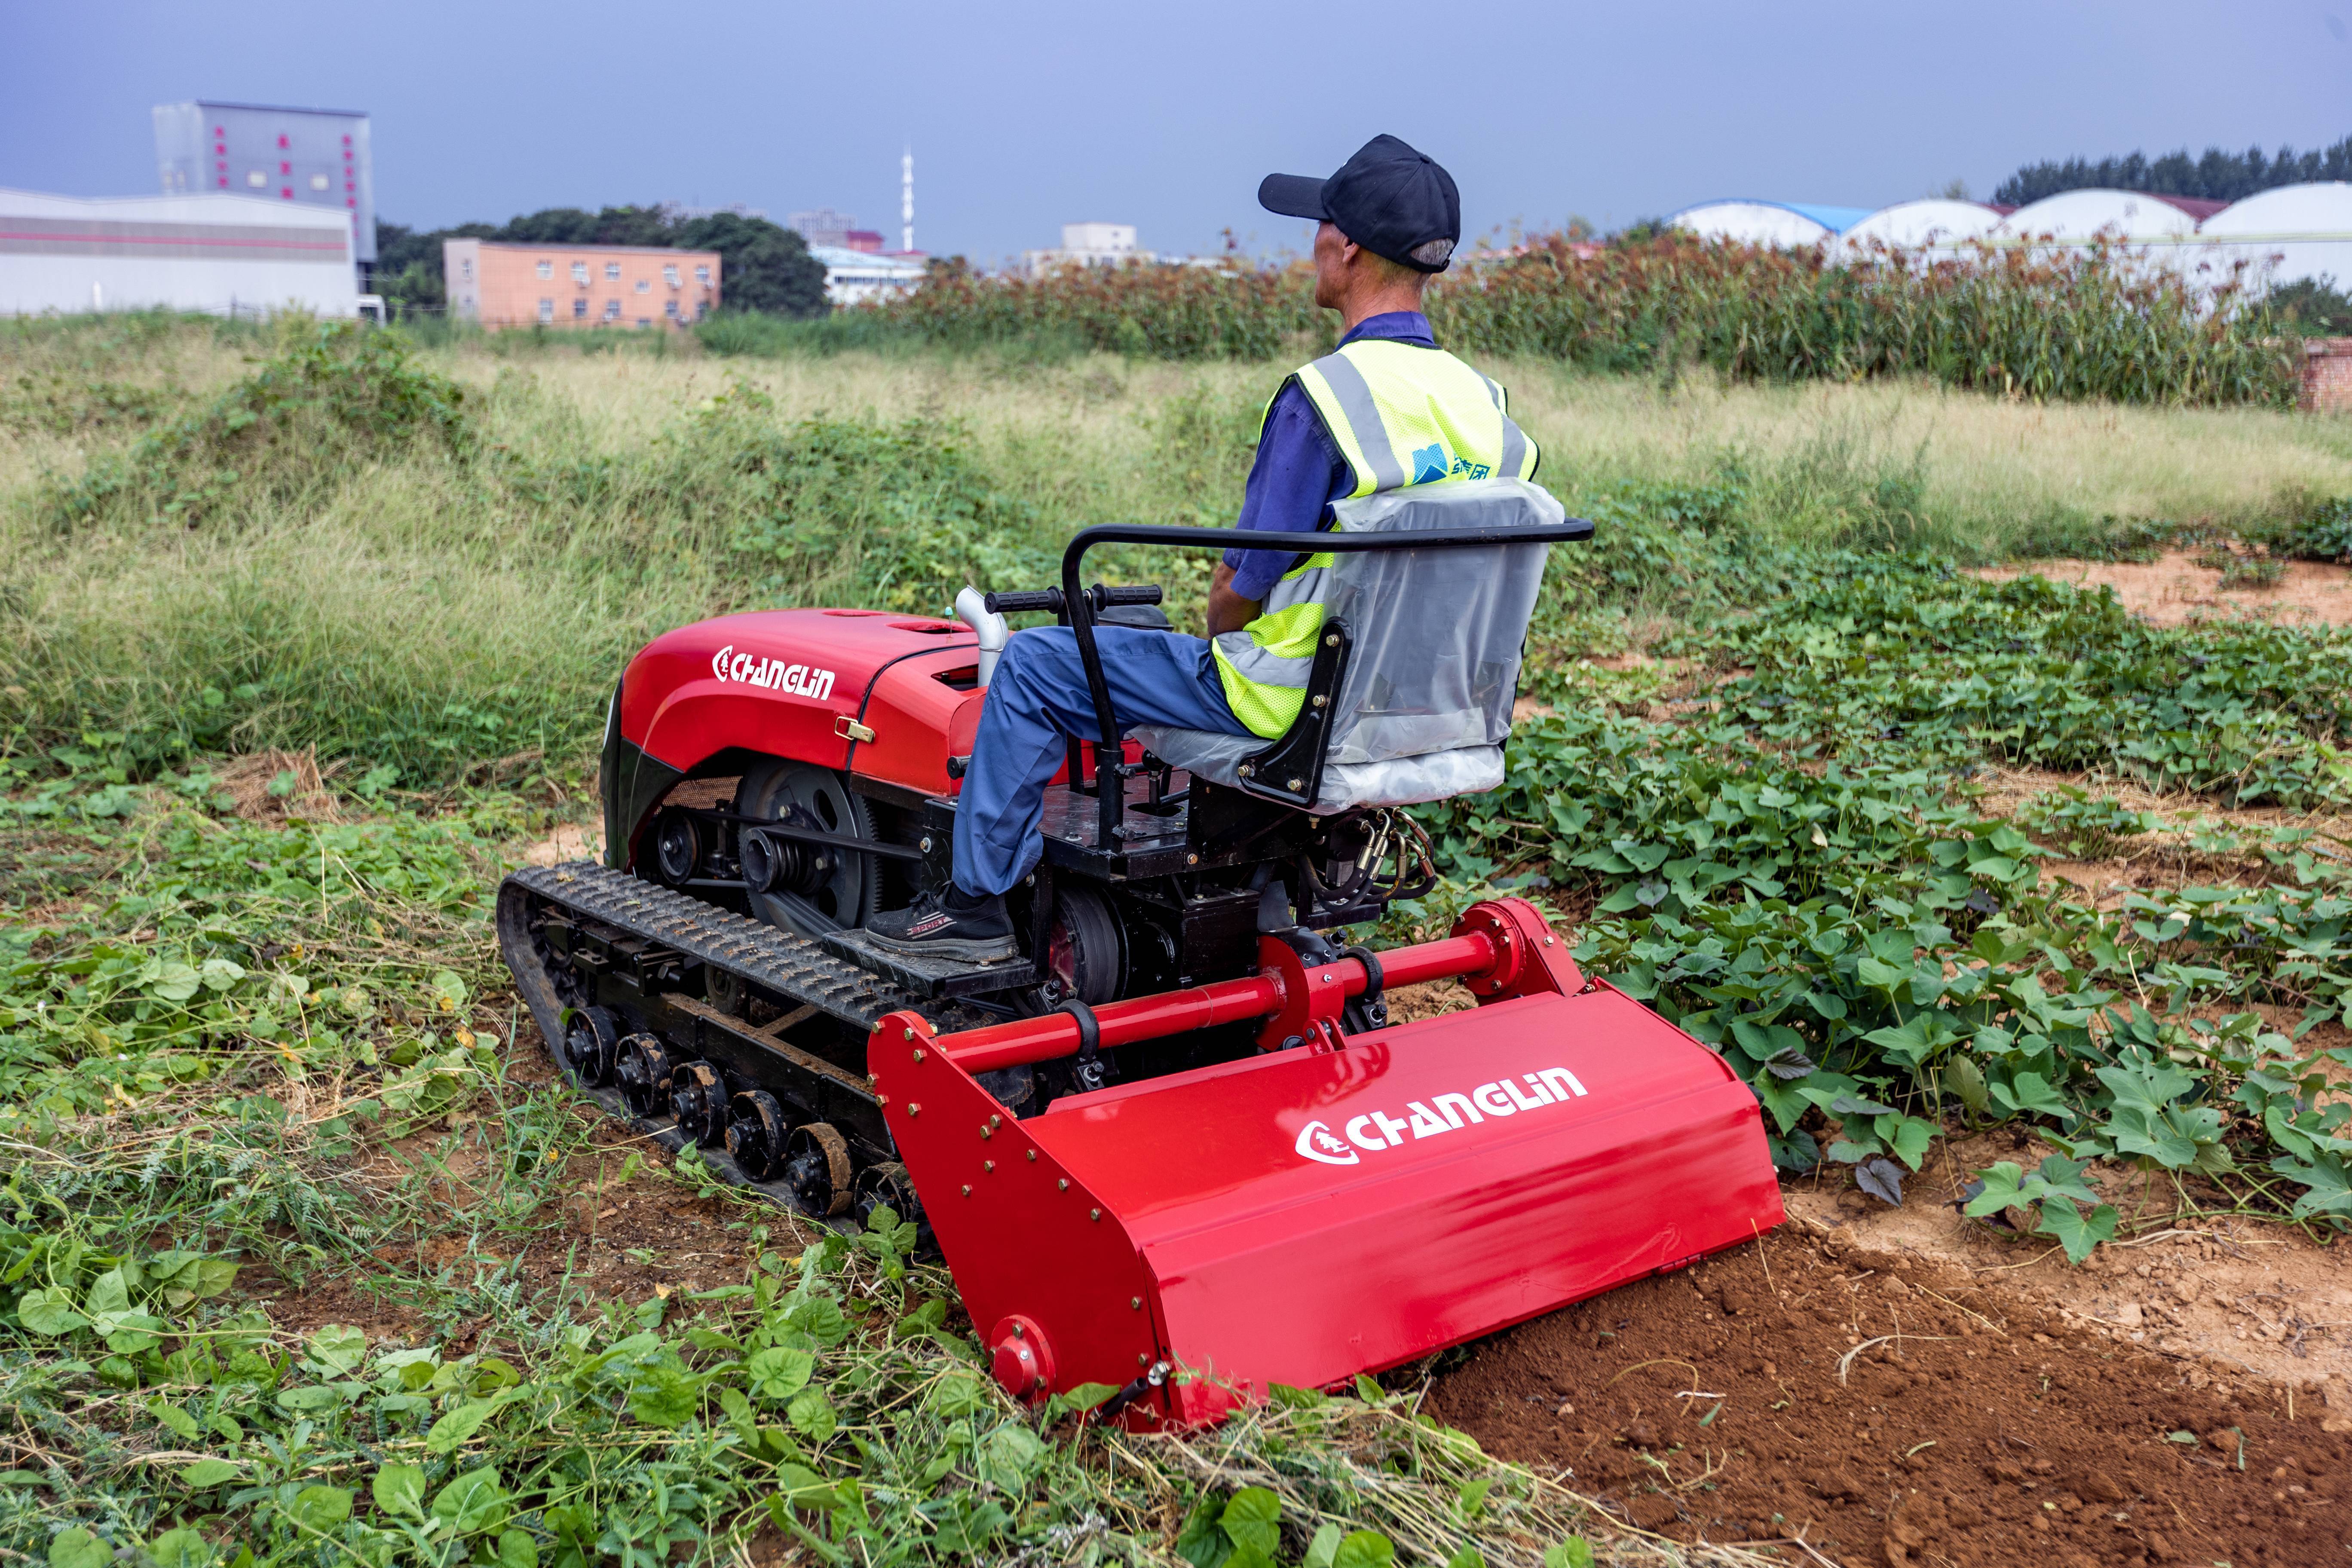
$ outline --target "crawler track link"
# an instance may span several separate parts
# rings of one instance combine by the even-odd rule
[[[962,1003],[925,1001],[795,935],[593,861],[518,869],[500,886],[496,917],[502,954],[560,1072],[610,1114],[667,1150],[699,1142],[701,1158],[718,1179],[757,1191],[819,1220],[850,1226],[878,1199],[906,1208],[909,1192],[865,1069],[866,1036],[891,1011],[916,1010],[945,1031],[985,1023],[988,1016]],[[566,1042],[584,1025],[612,1037],[604,1060],[577,1059]],[[734,1149],[710,1135],[740,1114],[749,1135]]]

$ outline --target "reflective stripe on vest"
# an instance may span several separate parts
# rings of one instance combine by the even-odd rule
[[[1448,353],[1389,340],[1368,339],[1347,344],[1293,374],[1352,471],[1357,497],[1418,485],[1499,477],[1532,479],[1540,454],[1507,412],[1507,395],[1499,385]],[[1269,739],[1282,735],[1297,716],[1324,615],[1326,579],[1332,554],[1309,555],[1270,589],[1261,615],[1242,630],[1218,635],[1213,646],[1228,706],[1253,732]]]

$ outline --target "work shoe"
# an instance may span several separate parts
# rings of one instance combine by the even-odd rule
[[[970,896],[951,887],[942,892],[922,891],[908,908],[873,915],[864,929],[873,946],[910,956],[949,958],[975,963],[995,962],[1017,957],[1018,950],[1010,919],[1002,895]]]

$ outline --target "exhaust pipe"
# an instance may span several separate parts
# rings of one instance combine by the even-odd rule
[[[972,628],[979,639],[977,686],[984,689],[989,686],[996,664],[1010,634],[1004,617],[987,609],[983,594],[974,586],[967,585],[957,594],[953,607],[956,616]]]

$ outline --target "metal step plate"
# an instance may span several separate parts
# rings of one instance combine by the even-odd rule
[[[1027,959],[1019,957],[982,964],[950,958],[916,956],[891,952],[872,944],[863,931],[835,931],[817,938],[826,951],[885,978],[913,996],[930,998],[977,995],[1013,990],[1038,983],[1034,965]]]

